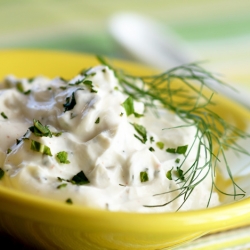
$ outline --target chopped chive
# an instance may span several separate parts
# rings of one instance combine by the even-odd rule
[[[154,139],[152,135],[150,138],[150,142],[153,143],[154,141]]]

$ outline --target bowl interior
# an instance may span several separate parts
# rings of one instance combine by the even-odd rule
[[[186,232],[211,231],[226,227],[233,227],[250,223],[249,219],[245,220],[250,215],[249,209],[250,199],[248,198],[236,202],[230,197],[223,200],[224,205],[213,208],[201,210],[175,213],[153,214],[144,214],[117,212],[111,212],[81,207],[76,205],[70,206],[56,202],[26,194],[16,190],[11,190],[0,185],[0,203],[5,205],[1,206],[0,210],[16,216],[21,216],[29,218],[31,220],[38,220],[47,223],[51,223],[79,229],[83,228],[82,220],[84,223],[84,228],[90,232],[95,231],[137,232],[144,233],[153,231],[156,233],[164,232],[179,233],[181,224]],[[13,74],[19,77],[32,77],[38,75],[42,75],[50,77],[62,76],[65,78],[71,78],[77,74],[83,69],[100,64],[94,56],[90,55],[50,51],[17,50],[7,51],[0,51],[0,62],[1,66],[0,75],[0,79],[9,74]],[[225,98],[220,97],[216,94],[215,99],[218,104],[214,109],[218,113],[225,119],[243,130],[248,131],[249,127],[250,115],[247,110]],[[248,176],[250,175],[249,164],[249,157],[241,157],[228,153],[229,160],[232,164],[232,171],[246,192],[246,197],[250,196],[250,188],[248,184]],[[147,68],[129,62],[113,61],[114,65],[125,70],[133,74],[152,74],[156,70]],[[227,186],[228,177],[226,172],[222,171],[220,182]],[[250,143],[250,139],[238,142],[244,147]],[[230,185],[227,188],[229,191],[232,187]],[[133,227],[131,227],[131,221],[133,221]]]

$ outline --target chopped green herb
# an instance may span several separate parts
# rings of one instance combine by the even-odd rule
[[[118,92],[119,89],[117,85],[116,87],[115,85],[114,90],[117,90]]]
[[[185,145],[183,146],[178,146],[176,152],[176,153],[181,154],[185,154],[187,150],[188,146],[189,145]]]
[[[30,131],[36,135],[36,136],[41,137],[45,136],[46,137],[50,137],[50,138],[52,137],[52,133],[51,132],[47,126],[42,125],[40,121],[34,119],[33,122],[34,125],[28,129],[30,130]]]
[[[60,177],[57,177],[57,178],[60,182],[65,181],[66,181],[66,180]]]
[[[65,86],[60,86],[59,88],[63,90],[66,90],[68,88]]]
[[[164,143],[159,141],[159,142],[156,143],[156,146],[160,149],[162,150],[164,147]]]
[[[65,83],[69,81],[65,79],[66,78],[60,77],[58,78]]]
[[[176,153],[176,149],[174,148],[168,148],[167,147],[166,152],[172,153]]]
[[[74,176],[73,177],[71,181],[73,184],[82,185],[88,184],[89,182],[89,181],[85,175],[83,171],[80,171],[79,173]]]
[[[62,135],[62,132],[52,132],[52,135],[56,137],[58,137]]]
[[[63,183],[59,185],[58,184],[57,189],[60,189],[67,186],[67,183]]]
[[[154,152],[155,150],[152,146],[151,148],[150,146],[149,151]]]
[[[16,87],[18,91],[26,95],[30,94],[31,90],[24,91],[23,84],[21,82],[17,82]]]
[[[78,85],[82,83],[84,81],[82,80],[78,80],[74,83],[70,83],[70,85]]]
[[[100,120],[100,117],[98,117],[95,122],[95,124],[99,124]]]
[[[130,95],[122,104],[122,105],[124,108],[126,112],[127,116],[128,116],[134,113],[134,108],[133,99]]]
[[[95,90],[93,84],[92,85],[92,81],[88,80],[85,80],[84,82],[83,80],[83,84],[87,86],[90,91],[94,93],[97,93],[97,90]]]
[[[16,145],[17,145],[22,142],[22,139],[18,140],[20,139],[16,139]]]
[[[63,104],[64,109],[65,107],[64,112],[65,112],[73,109],[76,104],[75,96],[75,92],[73,92],[71,96],[66,98],[66,102],[67,103]]]
[[[140,118],[144,116],[143,114],[139,114],[135,112],[134,111],[134,115],[136,118]]]
[[[120,114],[121,118],[123,115],[122,111]]]
[[[138,139],[143,143],[144,143],[144,145],[147,140],[147,132],[144,126],[136,124],[137,123],[134,123],[132,124],[137,132],[142,138],[141,138],[136,135],[133,135]]]
[[[0,181],[3,177],[5,172],[4,171],[1,167],[0,169]]]
[[[64,151],[62,151],[58,153],[57,154],[56,156],[60,163],[68,164],[71,162],[66,158],[68,157],[68,153]]]
[[[24,93],[24,91],[23,84],[21,82],[17,82],[16,85],[17,90],[22,93]]]
[[[25,95],[27,95],[31,93],[31,90],[28,90],[22,93]]]
[[[180,161],[180,159],[178,158],[174,161],[177,163],[181,162]]]
[[[32,78],[28,78],[28,83],[32,83],[34,81],[35,77],[30,77]]]
[[[52,90],[52,88],[50,87],[48,87],[47,90]]]
[[[147,182],[149,180],[148,175],[146,171],[142,171],[144,172],[140,172],[140,181],[143,182]]]
[[[172,180],[172,173],[173,167],[171,170],[167,171],[166,176],[169,180]]]
[[[154,141],[154,139],[151,135],[150,140],[150,142],[153,143]]]
[[[7,150],[7,154],[11,153],[12,151],[12,149],[8,148]]]
[[[32,140],[31,143],[31,150],[38,152],[39,152],[45,155],[52,156],[51,151],[49,147],[45,145],[40,143],[40,142]]]
[[[65,202],[68,204],[73,204],[73,202],[71,198],[68,198]]]
[[[185,180],[184,173],[183,175],[183,170],[179,167],[177,167],[177,171],[176,171],[178,178],[179,179],[183,181]]]
[[[1,112],[1,116],[5,119],[9,119],[8,118],[4,112]]]

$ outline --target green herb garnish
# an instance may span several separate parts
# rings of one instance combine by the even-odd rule
[[[134,109],[133,98],[129,96],[122,104],[122,105],[124,108],[126,112],[127,116],[129,116],[134,113]]]
[[[12,149],[10,148],[7,149],[7,154],[11,153],[12,151]]]
[[[178,158],[174,161],[177,163],[181,162],[180,161],[180,159]]]
[[[152,146],[151,148],[150,146],[149,151],[154,152],[155,150]]]
[[[181,154],[185,154],[187,150],[188,146],[189,145],[185,145],[183,146],[178,146],[176,150],[176,153]]]
[[[1,167],[0,169],[0,181],[3,177],[5,172],[4,171]]]
[[[171,153],[176,153],[176,149],[174,148],[168,148],[167,147],[166,152]]]
[[[31,140],[31,150],[38,152],[39,152],[45,155],[52,156],[51,151],[49,147],[37,141]]]
[[[67,183],[63,183],[59,185],[58,184],[57,189],[60,189],[67,186]]]
[[[63,103],[64,111],[65,112],[73,109],[76,104],[75,96],[75,92],[74,91],[70,97],[66,97],[66,102],[64,105]]]
[[[143,143],[145,144],[147,140],[147,132],[144,126],[136,124],[136,123],[131,124],[133,125],[136,131],[141,137],[140,137],[136,135],[133,135],[138,139]]]
[[[5,119],[9,119],[8,118],[4,112],[1,112],[1,116]]]
[[[71,162],[67,159],[68,157],[68,153],[64,151],[62,151],[58,153],[57,154],[56,156],[60,163],[68,164]]]
[[[181,179],[179,180],[183,181],[186,179],[184,177],[183,170],[179,167],[178,166],[176,171],[178,179]]]
[[[97,93],[97,90],[95,90],[93,84],[92,85],[92,81],[89,80],[85,80],[84,82],[83,80],[83,84],[88,87],[88,89],[91,91],[89,92]]]
[[[52,132],[52,135],[56,137],[58,137],[62,135],[62,132]]]
[[[65,202],[68,204],[73,204],[73,202],[71,198],[68,198]]]
[[[26,95],[30,94],[31,90],[24,91],[24,88],[22,83],[21,82],[17,82],[16,87],[18,91]]]
[[[169,180],[172,180],[172,173],[173,167],[171,170],[167,171],[166,176]]]
[[[95,124],[99,124],[100,120],[100,117],[98,117],[95,122]]]
[[[140,181],[143,182],[147,182],[149,180],[148,175],[146,171],[142,171],[144,172],[140,172]]]
[[[154,141],[154,139],[151,135],[150,139],[150,143],[153,143]]]
[[[164,143],[159,141],[159,142],[156,143],[156,146],[160,149],[162,150],[164,147]]]
[[[89,181],[85,175],[83,171],[80,171],[79,173],[74,176],[73,177],[71,181],[73,184],[80,185],[84,185],[89,183]]]
[[[28,129],[37,136],[40,137],[52,137],[52,134],[48,127],[49,126],[46,126],[42,125],[40,121],[34,119],[33,122],[34,125]]]

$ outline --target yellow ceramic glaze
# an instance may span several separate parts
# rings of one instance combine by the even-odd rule
[[[219,207],[195,211],[152,214],[143,214],[119,212],[111,212],[70,205],[37,197],[4,187],[0,185],[0,231],[5,231],[27,244],[42,249],[60,249],[65,250],[70,249],[103,250],[108,249],[113,250],[117,249],[122,250],[131,249],[136,250],[167,249],[198,237],[207,233],[227,228],[250,224],[250,202],[249,198]],[[80,54],[45,51],[26,51],[0,51],[0,79],[9,74],[14,74],[20,77],[30,77],[43,74],[50,77],[61,76],[68,78],[72,77],[82,69],[99,64],[93,56]],[[244,129],[250,120],[249,112],[225,99],[217,98],[222,105],[217,106],[217,111],[230,121],[235,121],[236,125]],[[115,62],[115,65],[135,74],[149,74],[153,71],[134,64],[122,62]]]

